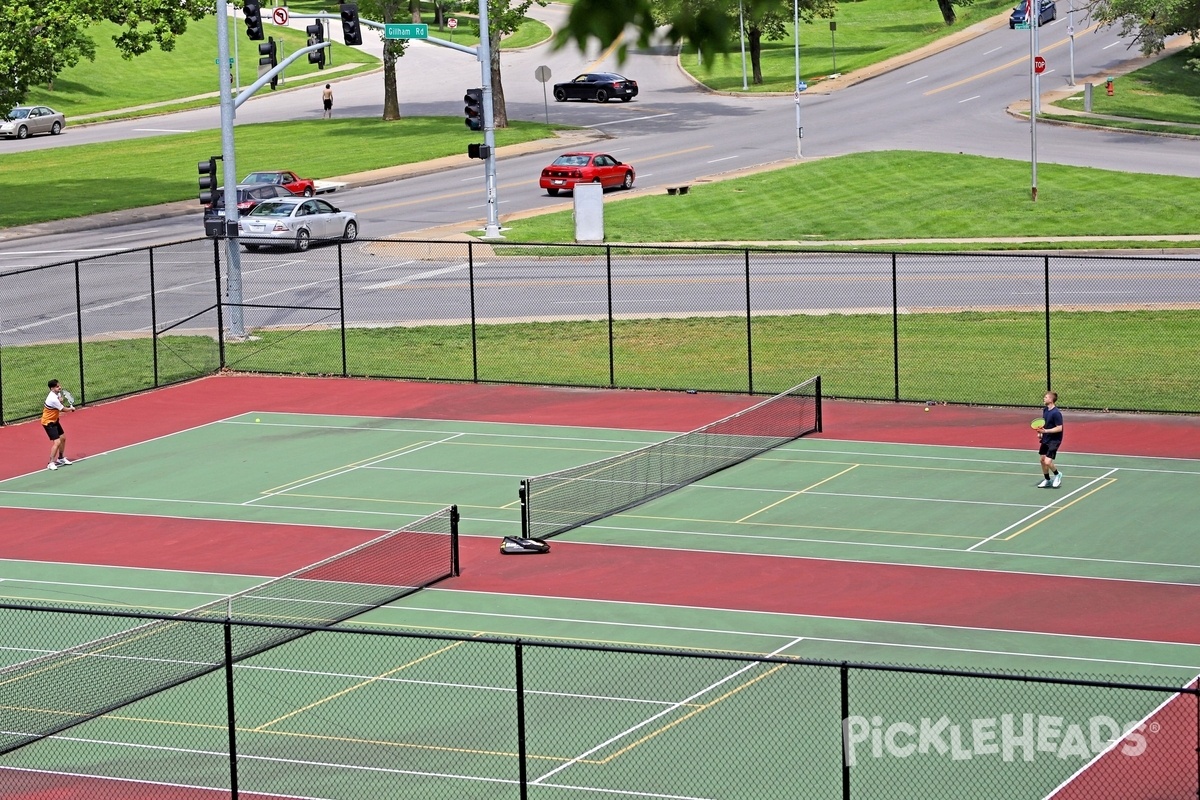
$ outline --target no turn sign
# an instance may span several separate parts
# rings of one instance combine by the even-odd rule
[[[1033,63],[1034,71],[1036,74],[1040,74],[1044,73],[1047,67],[1047,63],[1043,56],[1035,56]]]
[[[447,18],[447,26],[451,29],[456,29],[458,25],[458,21],[457,18]]]
[[[289,18],[289,14],[287,8],[281,7],[273,8],[272,17],[274,23],[281,26],[287,25]]]

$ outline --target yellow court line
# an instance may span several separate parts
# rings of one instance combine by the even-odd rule
[[[783,668],[784,664],[777,664],[766,672],[732,689],[728,692],[708,703],[699,706],[683,716],[657,729],[606,757],[597,763],[606,764],[643,743],[669,730],[675,726],[704,711],[711,708]]]
[[[1110,485],[1118,480],[1117,478],[1110,478],[1104,483],[1099,485],[1090,491],[1074,499],[1019,530],[1000,540],[1001,541],[1008,541],[1036,526],[1053,516],[1089,496]]]
[[[924,92],[924,96],[930,96],[960,86],[1022,63],[1026,63],[1030,60],[1028,56],[1023,56],[1009,62],[941,87]],[[1062,46],[1071,41],[1069,37],[1042,48],[1041,52],[1044,53]],[[1096,23],[1084,31],[1083,34],[1090,33],[1099,27],[1101,23]]]
[[[358,689],[372,684],[382,679],[421,663],[429,659],[465,644],[467,642],[459,641],[441,649],[427,654],[381,674],[373,677],[307,705],[303,706],[254,728],[249,729],[253,732],[261,732],[268,727],[296,715],[338,698]]]
[[[826,478],[801,490],[795,492],[785,497],[735,521],[735,524],[744,522],[754,516],[792,499],[825,483],[843,475],[856,468],[859,464],[855,464],[842,471]]]
[[[341,471],[347,470],[416,448],[435,443],[432,440],[413,443],[403,447],[365,458],[304,477],[293,480],[281,485],[261,491],[263,495],[278,493],[293,485],[299,484]]]

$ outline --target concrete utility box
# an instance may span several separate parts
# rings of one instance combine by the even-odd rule
[[[603,189],[600,183],[590,184],[576,184],[573,190],[575,230],[575,241],[580,242],[604,242],[603,199]]]

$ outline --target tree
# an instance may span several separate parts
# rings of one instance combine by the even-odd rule
[[[488,20],[489,26],[490,66],[493,107],[493,124],[495,128],[507,128],[508,123],[501,76],[500,53],[500,44],[503,37],[516,31],[524,20],[529,9],[535,3],[543,8],[550,0],[488,0]],[[473,30],[477,36],[481,36],[478,18],[473,23]]]
[[[671,25],[670,20],[682,16],[722,13],[728,15],[733,32],[737,30],[737,19],[741,16],[750,53],[754,84],[764,83],[761,64],[762,40],[783,40],[791,31],[793,17],[793,0],[740,0],[707,0],[654,0],[655,17],[661,25]],[[817,17],[832,17],[836,7],[836,0],[801,0],[799,10],[802,20],[810,21]],[[711,48],[700,51],[706,62],[710,62],[717,52]],[[735,43],[728,40],[718,52],[729,53]]]
[[[32,85],[50,85],[59,73],[85,59],[95,59],[96,46],[88,33],[89,25],[107,19],[123,28],[112,40],[126,59],[147,52],[156,45],[165,51],[173,50],[175,38],[186,30],[187,23],[213,13],[212,0],[51,0],[24,3],[19,0],[0,0],[0,107],[6,109],[23,101]]]
[[[1200,37],[1200,0],[1174,0],[1167,2],[1160,0],[1095,0],[1084,7],[1094,20],[1118,27],[1122,36],[1134,33],[1143,54],[1149,55],[1163,50],[1167,39],[1180,34],[1189,34],[1194,44]]]
[[[384,103],[382,120],[393,121],[401,118],[398,94],[397,77],[397,60],[403,56],[408,44],[408,40],[384,40],[383,61]],[[388,24],[396,23],[398,14],[411,10],[411,6],[408,0],[359,0],[360,17],[378,21]]]

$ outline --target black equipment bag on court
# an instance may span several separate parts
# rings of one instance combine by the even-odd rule
[[[549,552],[550,548],[549,544],[539,540],[508,536],[504,537],[500,550],[502,554],[539,554]]]

